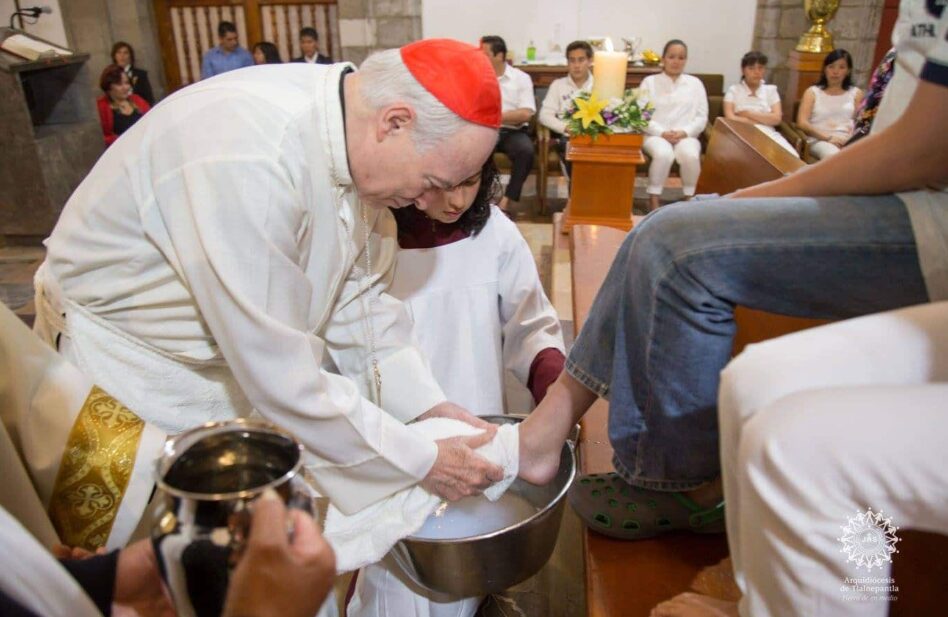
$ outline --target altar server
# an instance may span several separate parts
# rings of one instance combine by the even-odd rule
[[[533,256],[517,226],[492,202],[497,196],[497,169],[489,158],[480,171],[422,211],[411,206],[395,212],[400,247],[391,293],[404,301],[414,322],[414,335],[433,366],[433,374],[450,399],[486,415],[528,411],[530,407],[513,409],[505,398],[505,375],[509,370],[523,386],[528,386],[534,402],[540,402],[550,384],[559,376],[565,361],[562,333],[558,316],[543,291]],[[408,581],[388,559],[360,570],[348,617],[460,617],[473,616],[482,598],[453,598],[429,592]]]
[[[410,325],[401,303],[386,293],[396,252],[395,223],[387,208],[416,203],[420,209],[479,170],[496,141],[501,116],[498,83],[489,62],[476,47],[439,38],[372,55],[357,73],[352,65],[264,65],[230,73],[194,85],[169,97],[104,155],[69,200],[47,244],[47,258],[37,274],[37,331],[109,392],[169,434],[206,422],[245,416],[253,410],[298,435],[311,454],[316,484],[347,514],[415,483],[451,500],[477,492],[503,477],[501,469],[472,453],[493,434],[430,442],[407,430],[404,423],[420,417],[448,416],[486,425],[445,399],[421,352],[411,343]]]

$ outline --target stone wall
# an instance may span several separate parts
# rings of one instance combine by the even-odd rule
[[[340,40],[342,48],[342,59],[358,64],[374,51],[397,47],[421,38],[421,0],[338,0],[339,28]]]
[[[65,29],[71,46],[90,54],[89,67],[96,85],[103,68],[111,63],[110,52],[114,41],[125,40],[135,49],[136,65],[148,71],[151,85],[157,99],[165,95],[165,81],[152,3],[150,0],[65,0],[61,4]]]
[[[781,93],[785,92],[789,74],[787,58],[796,45],[799,37],[811,26],[804,12],[803,0],[758,0],[758,5],[755,26],[754,49],[769,55],[769,82],[777,85]],[[884,0],[840,0],[840,7],[836,15],[828,25],[829,31],[833,34],[835,47],[845,49],[852,54],[854,63],[854,82],[864,89],[873,69],[871,65],[883,8]]]

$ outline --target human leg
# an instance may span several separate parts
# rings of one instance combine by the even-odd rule
[[[566,154],[569,142],[569,137],[565,135],[553,134],[552,136],[561,165],[568,179],[571,179],[572,163],[566,159]]]
[[[675,160],[679,163],[679,167],[681,176],[683,193],[687,198],[695,194],[696,186],[700,172],[700,161],[701,149],[700,142],[696,139],[691,137],[680,140],[674,147],[674,152]]]
[[[510,179],[505,191],[505,196],[511,201],[519,201],[523,184],[528,177],[534,161],[534,150],[532,141],[524,130],[505,130],[501,130],[497,148],[510,158],[512,167]]]
[[[742,509],[740,487],[748,470],[738,462],[738,453],[745,429],[754,416],[786,395],[825,388],[919,384],[935,380],[948,380],[948,329],[943,327],[948,315],[948,301],[871,315],[797,333],[749,347],[722,371],[719,398],[720,451],[726,503],[730,511],[736,513]],[[728,537],[736,578],[742,586],[744,569],[739,516],[727,518]]]
[[[809,151],[813,156],[819,160],[829,157],[839,152],[840,148],[826,141],[816,141],[809,144]]]
[[[647,188],[648,194],[660,196],[663,192],[664,184],[668,177],[674,158],[674,153],[671,143],[659,136],[649,136],[644,139],[643,150],[652,158],[649,168],[649,178]]]
[[[841,318],[927,301],[927,296],[919,269],[910,223],[901,201],[890,196],[864,198],[717,200],[675,205],[651,216],[633,230],[620,249],[567,361],[568,374],[592,392],[610,399],[609,429],[617,469],[632,485],[659,490],[691,490],[719,475],[716,405],[719,373],[730,357],[734,331],[733,310],[736,304],[790,315]]]
[[[842,530],[870,508],[890,519],[893,526],[948,533],[948,483],[943,472],[948,466],[948,451],[943,447],[948,425],[945,403],[948,398],[948,383],[903,386],[863,386],[802,392],[785,397],[763,410],[748,423],[740,445],[739,464],[747,470],[740,481],[741,505],[739,512],[741,543],[746,586],[740,614],[766,617],[781,615],[818,615],[882,617],[888,613],[888,595],[895,595],[885,582],[875,591],[860,590],[852,579],[869,576],[887,580],[890,574],[889,554],[878,525],[871,525],[853,537]],[[869,569],[847,561],[847,544],[866,556],[877,554],[882,558],[878,568]]]

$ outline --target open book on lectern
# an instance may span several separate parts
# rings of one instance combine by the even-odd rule
[[[22,33],[18,33],[5,37],[0,44],[0,49],[21,57],[29,61],[60,56],[70,56],[74,54],[69,50],[30,36]]]

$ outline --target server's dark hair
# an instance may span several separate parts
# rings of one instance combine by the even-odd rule
[[[495,202],[500,195],[500,186],[497,169],[491,156],[485,161],[480,174],[480,185],[471,206],[464,213],[455,224],[459,226],[468,236],[475,236],[484,228],[491,214],[491,204]],[[399,230],[403,230],[411,219],[413,205],[404,208],[392,209]]]

